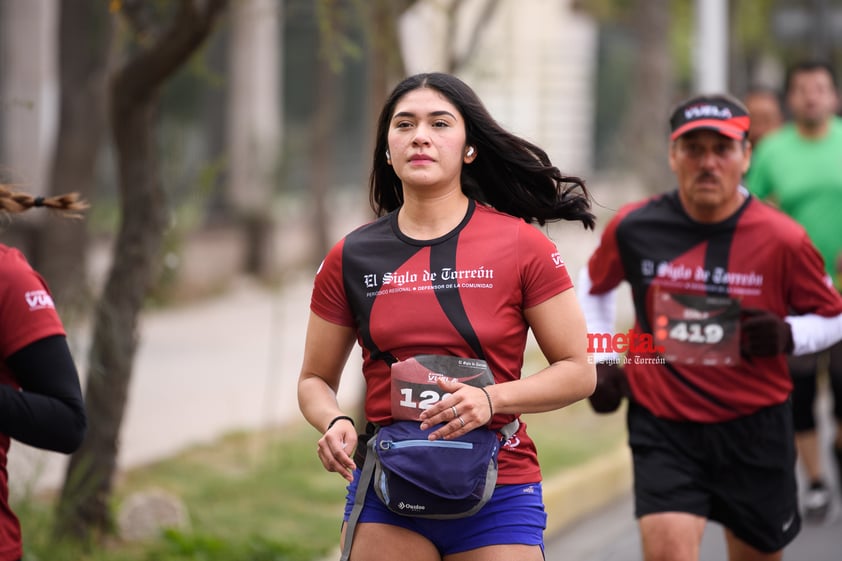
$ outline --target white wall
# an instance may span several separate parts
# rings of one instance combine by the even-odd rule
[[[3,0],[0,21],[0,107],[2,117],[0,165],[5,179],[18,183],[20,189],[35,194],[40,194],[46,190],[47,171],[57,126],[58,92],[56,61],[56,45],[58,18],[58,4],[53,0]]]
[[[571,11],[569,1],[549,0],[500,0],[496,15],[485,24],[474,56],[457,73],[475,89],[495,118],[506,128],[534,142],[546,150],[555,164],[565,173],[586,174],[592,169],[593,135],[595,112],[595,72],[597,41],[597,26],[591,19]],[[408,74],[446,69],[446,14],[441,1],[425,0],[406,15],[401,26],[402,49]],[[465,30],[475,21],[488,0],[463,0],[458,12],[459,24],[455,45],[457,52],[464,52],[470,34]]]

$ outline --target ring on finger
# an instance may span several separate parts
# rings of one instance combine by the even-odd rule
[[[464,420],[459,415],[458,420],[460,421],[461,425],[461,427],[465,427],[466,424]]]
[[[457,410],[455,406],[452,406],[451,409],[453,413],[455,419],[459,417],[458,414]]]

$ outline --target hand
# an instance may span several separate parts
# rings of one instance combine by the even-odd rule
[[[354,426],[349,420],[341,419],[325,432],[318,442],[318,455],[325,469],[330,472],[336,472],[343,476],[348,482],[353,482],[353,470],[357,467],[351,455],[352,455],[357,444],[357,434]]]
[[[769,357],[792,352],[794,346],[791,326],[779,316],[767,310],[752,308],[746,308],[741,311],[740,325],[741,335],[741,354],[746,357]]]
[[[422,431],[435,425],[444,424],[429,435],[429,440],[446,439],[452,439],[463,435],[480,426],[484,426],[490,422],[491,416],[488,400],[485,393],[482,389],[459,382],[440,377],[437,381],[437,385],[444,393],[451,394],[420,414]]]
[[[596,365],[597,378],[597,382],[595,390],[588,398],[592,409],[597,413],[602,414],[611,413],[618,409],[622,401],[623,397],[628,397],[631,393],[629,387],[627,378],[623,369],[617,363],[600,363]]]

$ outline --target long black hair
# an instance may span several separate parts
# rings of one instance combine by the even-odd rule
[[[582,179],[574,176],[565,176],[551,162],[545,151],[532,143],[505,130],[495,121],[474,91],[457,77],[443,73],[424,73],[408,77],[396,86],[385,103],[378,120],[372,170],[370,177],[370,202],[373,210],[379,216],[399,208],[403,203],[403,191],[401,181],[387,161],[386,155],[388,131],[396,104],[408,92],[423,88],[432,88],[444,96],[460,111],[465,123],[467,144],[475,147],[478,155],[472,163],[462,167],[461,182],[463,192],[468,196],[508,214],[542,225],[546,222],[560,220],[581,221],[585,228],[593,229],[595,218],[591,211],[590,197]]]

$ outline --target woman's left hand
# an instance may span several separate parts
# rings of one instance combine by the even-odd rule
[[[465,434],[478,427],[487,425],[491,419],[491,411],[486,393],[482,389],[459,382],[442,378],[437,379],[438,386],[449,395],[434,405],[422,412],[420,416],[422,430],[440,424],[444,425],[429,435],[429,440],[446,439],[451,439]]]

